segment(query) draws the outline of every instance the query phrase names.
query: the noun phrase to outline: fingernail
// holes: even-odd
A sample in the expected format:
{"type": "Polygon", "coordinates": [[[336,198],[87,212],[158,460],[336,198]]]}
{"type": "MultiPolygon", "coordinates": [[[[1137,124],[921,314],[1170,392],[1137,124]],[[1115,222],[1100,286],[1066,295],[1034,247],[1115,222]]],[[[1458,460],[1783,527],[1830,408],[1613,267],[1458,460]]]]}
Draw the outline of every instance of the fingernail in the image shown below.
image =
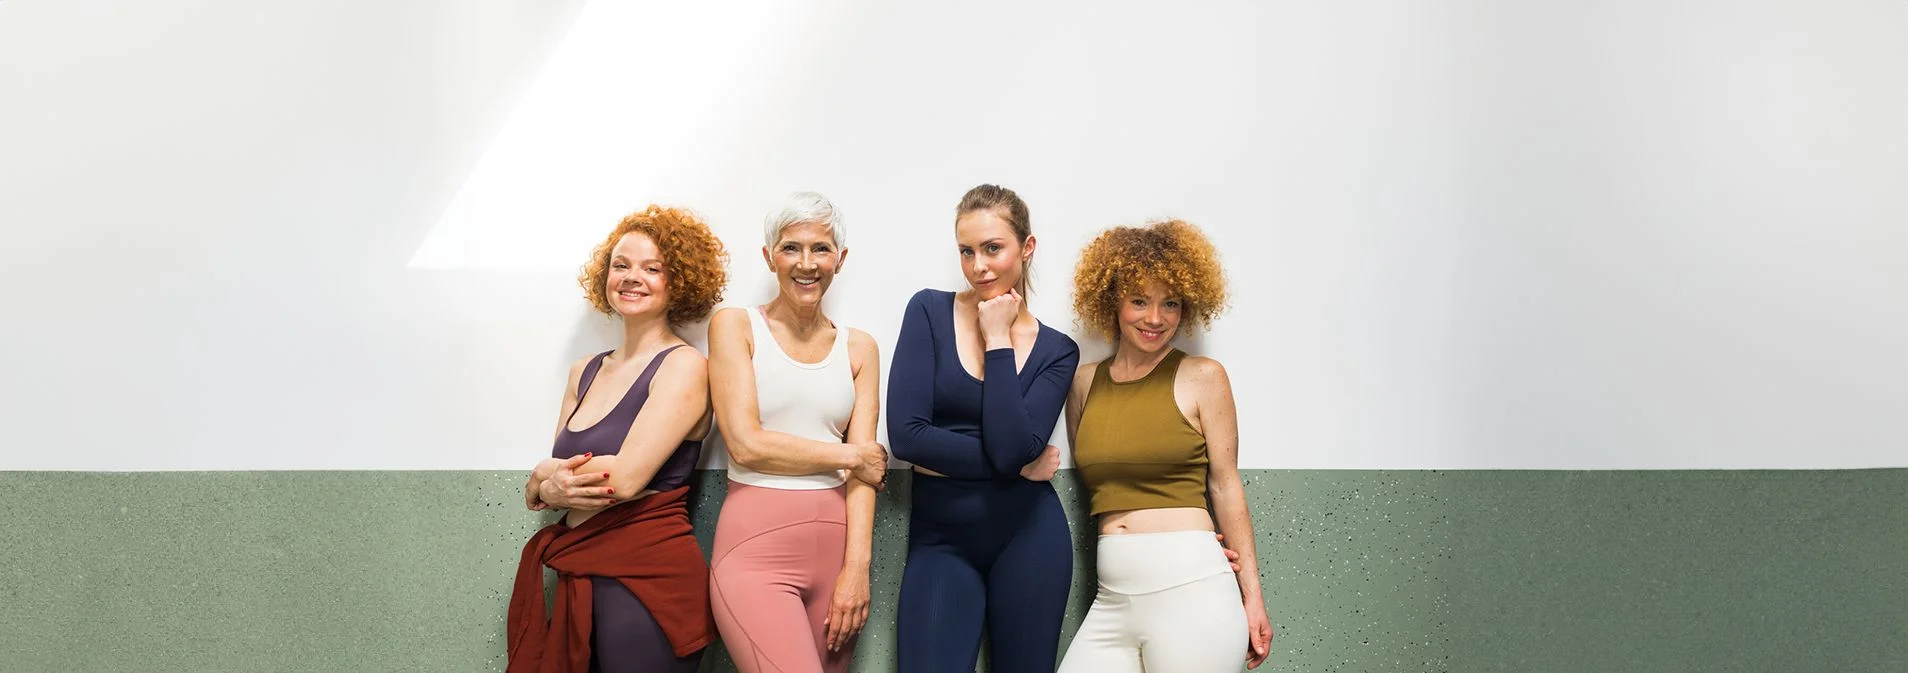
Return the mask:
{"type": "Polygon", "coordinates": [[[605,479],[606,479],[610,477],[610,473],[606,472],[602,474],[605,479]]]}
{"type": "Polygon", "coordinates": [[[614,494],[614,489],[612,488],[608,488],[606,493],[613,494],[614,494]]]}
{"type": "Polygon", "coordinates": [[[593,452],[586,452],[584,455],[585,458],[588,458],[593,457],[593,452]]]}

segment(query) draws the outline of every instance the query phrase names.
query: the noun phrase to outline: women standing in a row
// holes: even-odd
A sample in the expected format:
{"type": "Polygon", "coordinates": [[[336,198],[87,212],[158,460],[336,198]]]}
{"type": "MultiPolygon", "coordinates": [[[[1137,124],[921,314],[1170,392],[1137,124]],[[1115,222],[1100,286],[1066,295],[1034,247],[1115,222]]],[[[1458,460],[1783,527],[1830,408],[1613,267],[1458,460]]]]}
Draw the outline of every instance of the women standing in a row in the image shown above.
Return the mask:
{"type": "Polygon", "coordinates": [[[1059,417],[1079,356],[1076,344],[1065,334],[1037,322],[1024,303],[1028,267],[1036,247],[1026,204],[1011,190],[985,184],[969,191],[956,208],[955,235],[968,289],[958,293],[922,289],[907,306],[889,380],[889,433],[895,456],[915,464],[908,558],[899,601],[898,656],[901,673],[974,670],[984,621],[991,645],[990,670],[1002,673],[1053,670],[1071,574],[1071,540],[1064,512],[1050,483],[1058,454],[1046,445],[1059,417]]]}
{"type": "MultiPolygon", "coordinates": [[[[1116,340],[1115,356],[1075,373],[1079,353],[1070,338],[1035,321],[1023,301],[1034,244],[1025,203],[1009,190],[985,184],[970,191],[957,207],[956,240],[970,289],[957,294],[923,289],[908,305],[891,377],[891,431],[897,455],[916,464],[912,526],[901,598],[899,661],[902,671],[973,670],[984,621],[995,671],[1052,671],[1072,565],[1067,523],[1050,484],[1059,456],[1046,442],[1063,403],[1099,531],[1100,594],[1069,651],[1063,670],[1237,670],[1240,648],[1251,667],[1265,659],[1270,637],[1252,559],[1252,534],[1236,467],[1237,432],[1229,385],[1218,363],[1170,348],[1184,315],[1203,326],[1225,305],[1224,281],[1213,248],[1195,228],[1177,221],[1111,230],[1087,247],[1076,275],[1075,308],[1084,324],[1116,340]],[[1229,550],[1213,541],[1215,527],[1237,541],[1229,550]]],[[[720,244],[686,212],[654,207],[630,218],[600,247],[583,279],[597,305],[625,319],[625,348],[579,362],[572,371],[555,458],[540,463],[526,488],[527,505],[571,510],[527,545],[511,610],[511,670],[692,670],[708,638],[709,604],[742,671],[844,671],[867,615],[874,493],[884,477],[887,453],[874,439],[880,361],[873,340],[822,315],[820,300],[845,261],[845,227],[825,197],[797,193],[766,222],[764,258],[778,280],[778,296],[760,308],[723,310],[710,324],[710,361],[667,357],[683,350],[667,326],[708,314],[721,290],[720,244]],[[718,522],[712,568],[702,567],[682,505],[710,405],[699,387],[707,380],[729,448],[731,485],[718,522]],[[538,565],[562,570],[557,619],[543,628],[538,565]],[[603,418],[574,431],[575,420],[603,418]]]]}
{"type": "Polygon", "coordinates": [[[1257,575],[1252,526],[1237,468],[1238,433],[1232,393],[1224,368],[1210,358],[1187,355],[1170,345],[1184,323],[1204,327],[1226,307],[1225,279],[1214,246],[1192,225],[1172,219],[1142,227],[1118,227],[1102,234],[1084,250],[1075,275],[1075,310],[1083,325],[1115,341],[1114,356],[1083,368],[1074,376],[1067,406],[1069,435],[1080,477],[1091,494],[1091,514],[1097,518],[1098,593],[1061,666],[1062,673],[1173,671],[1201,672],[1238,671],[1242,658],[1253,668],[1267,657],[1271,635],[1257,575]],[[1212,533],[1216,527],[1236,550],[1237,573],[1212,533]]]}
{"type": "Polygon", "coordinates": [[[713,641],[707,587],[708,569],[692,533],[686,505],[690,478],[709,427],[708,369],[704,358],[674,332],[673,327],[703,319],[720,300],[726,280],[723,247],[704,223],[686,210],[653,206],[624,218],[592,255],[579,280],[594,308],[621,319],[624,339],[618,348],[574,363],[565,388],[552,455],[534,469],[524,489],[529,509],[566,509],[563,520],[539,531],[524,548],[508,610],[508,669],[511,673],[554,671],[619,673],[696,671],[704,647],[713,641]],[[554,620],[545,617],[542,566],[559,571],[554,620]]]}
{"type": "Polygon", "coordinates": [[[816,193],[797,193],[766,220],[763,258],[779,283],[778,295],[760,307],[722,309],[710,323],[709,342],[715,412],[729,453],[729,489],[718,518],[709,586],[722,639],[742,673],[818,673],[846,671],[856,636],[867,619],[875,491],[885,476],[887,453],[876,441],[880,355],[868,334],[835,323],[822,313],[822,298],[847,258],[845,224],[829,200],[816,193]]]}

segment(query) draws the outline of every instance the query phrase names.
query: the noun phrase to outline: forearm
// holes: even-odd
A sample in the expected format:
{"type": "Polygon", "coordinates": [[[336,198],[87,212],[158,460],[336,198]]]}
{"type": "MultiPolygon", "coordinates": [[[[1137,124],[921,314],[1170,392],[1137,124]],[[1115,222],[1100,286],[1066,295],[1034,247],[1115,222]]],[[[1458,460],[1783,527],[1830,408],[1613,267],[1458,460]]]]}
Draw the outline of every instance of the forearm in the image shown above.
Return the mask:
{"type": "Polygon", "coordinates": [[[610,476],[604,484],[612,489],[611,497],[617,500],[627,500],[634,497],[645,488],[654,477],[661,465],[653,462],[646,464],[640,460],[619,460],[620,455],[604,455],[594,457],[574,470],[577,474],[606,473],[610,476]]]}
{"type": "Polygon", "coordinates": [[[872,559],[872,537],[877,494],[875,487],[852,477],[847,483],[846,496],[846,516],[847,524],[843,571],[867,572],[872,559]]]}
{"type": "Polygon", "coordinates": [[[892,452],[894,457],[950,477],[962,479],[992,479],[994,473],[981,451],[980,441],[976,438],[923,422],[916,422],[891,431],[892,452]]]}
{"type": "Polygon", "coordinates": [[[524,489],[526,504],[531,505],[541,502],[540,491],[543,482],[549,478],[562,464],[562,460],[554,458],[545,458],[538,462],[528,476],[524,489]]]}
{"type": "Polygon", "coordinates": [[[799,476],[852,468],[859,463],[860,450],[856,445],[838,442],[824,442],[759,428],[725,434],[724,439],[731,442],[729,449],[731,458],[752,470],[767,474],[799,476]]]}
{"type": "Polygon", "coordinates": [[[994,474],[1012,474],[1037,457],[1045,444],[1044,438],[1036,438],[1030,422],[1028,404],[1020,389],[1014,351],[1010,346],[986,351],[984,360],[982,450],[994,474]]]}
{"type": "Polygon", "coordinates": [[[1241,482],[1236,472],[1228,474],[1215,474],[1209,481],[1208,490],[1216,524],[1228,547],[1238,554],[1239,571],[1237,577],[1243,599],[1249,602],[1262,600],[1262,590],[1256,566],[1256,546],[1252,520],[1245,499],[1241,482]]]}

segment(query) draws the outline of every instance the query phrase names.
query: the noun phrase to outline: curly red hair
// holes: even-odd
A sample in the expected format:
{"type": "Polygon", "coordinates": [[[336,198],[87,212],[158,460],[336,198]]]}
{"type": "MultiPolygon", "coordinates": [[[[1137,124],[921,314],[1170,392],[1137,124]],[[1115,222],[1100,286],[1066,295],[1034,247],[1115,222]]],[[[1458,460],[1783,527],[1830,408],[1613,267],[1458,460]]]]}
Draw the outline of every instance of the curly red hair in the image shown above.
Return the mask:
{"type": "Polygon", "coordinates": [[[1130,295],[1140,292],[1147,282],[1157,282],[1183,301],[1183,318],[1194,327],[1206,327],[1228,307],[1227,283],[1217,249],[1196,225],[1171,218],[1139,226],[1119,226],[1104,231],[1084,248],[1074,276],[1074,310],[1081,325],[1116,341],[1118,337],[1117,315],[1122,302],[1130,295]]]}
{"type": "Polygon", "coordinates": [[[606,284],[610,258],[615,245],[627,234],[640,233],[649,237],[657,246],[664,259],[669,297],[667,319],[672,326],[705,319],[722,299],[727,280],[726,264],[728,257],[724,246],[704,221],[686,209],[653,205],[626,216],[593,251],[590,259],[583,267],[578,279],[592,305],[599,311],[614,315],[614,310],[608,301],[606,284]]]}

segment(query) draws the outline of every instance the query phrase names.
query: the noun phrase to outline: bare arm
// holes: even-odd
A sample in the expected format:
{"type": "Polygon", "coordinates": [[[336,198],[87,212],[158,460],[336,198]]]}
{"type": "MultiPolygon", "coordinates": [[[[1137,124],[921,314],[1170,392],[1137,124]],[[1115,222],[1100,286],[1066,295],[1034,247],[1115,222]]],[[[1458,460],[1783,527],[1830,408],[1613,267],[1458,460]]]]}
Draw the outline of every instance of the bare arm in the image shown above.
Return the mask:
{"type": "Polygon", "coordinates": [[[649,483],[660,468],[702,421],[709,409],[707,361],[691,348],[679,348],[668,354],[650,383],[649,394],[615,456],[595,456],[576,471],[585,472],[608,472],[608,496],[618,501],[631,499],[649,483]]]}
{"type": "MultiPolygon", "coordinates": [[[[829,651],[837,651],[855,637],[865,624],[871,597],[869,568],[872,557],[872,536],[878,483],[869,483],[858,473],[846,483],[846,541],[844,558],[826,628],[829,651]]],[[[852,330],[849,345],[854,373],[855,405],[844,438],[851,444],[870,444],[876,441],[880,404],[879,400],[880,360],[877,343],[863,331],[852,330]]]]}
{"type": "MultiPolygon", "coordinates": [[[[1100,365],[1096,362],[1077,368],[1071,382],[1065,404],[1065,429],[1067,436],[1069,450],[1077,452],[1077,433],[1083,408],[1090,389],[1094,373],[1100,365]]],[[[1076,470],[1078,465],[1076,456],[1076,470]]]]}
{"type": "MultiPolygon", "coordinates": [[[[554,458],[544,458],[534,467],[527,480],[524,490],[526,507],[534,511],[541,510],[550,507],[539,496],[542,483],[564,467],[568,461],[554,458]]],[[[555,430],[552,441],[560,435],[579,402],[576,393],[583,371],[592,358],[586,357],[575,362],[569,370],[555,430]]]]}
{"type": "MultiPolygon", "coordinates": [[[[859,363],[854,366],[855,404],[845,438],[849,444],[875,443],[880,407],[879,395],[880,369],[878,346],[870,336],[855,329],[850,336],[850,352],[859,363]]],[[[880,485],[858,478],[849,481],[847,492],[847,532],[846,565],[859,565],[864,573],[871,558],[872,534],[876,487],[880,485]]]]}
{"type": "Polygon", "coordinates": [[[1250,652],[1246,653],[1249,665],[1255,668],[1269,652],[1270,628],[1266,618],[1262,589],[1256,567],[1256,550],[1254,532],[1238,469],[1238,438],[1236,410],[1228,377],[1219,362],[1206,358],[1188,358],[1182,371],[1189,375],[1196,391],[1198,424],[1206,442],[1209,462],[1208,493],[1216,524],[1227,546],[1236,553],[1237,580],[1248,618],[1250,652]]]}
{"type": "Polygon", "coordinates": [[[765,429],[761,426],[752,361],[751,327],[745,309],[727,308],[716,313],[709,327],[709,359],[710,385],[716,418],[732,460],[750,469],[769,474],[806,475],[832,470],[853,468],[861,462],[861,451],[853,444],[817,441],[765,429]]]}

